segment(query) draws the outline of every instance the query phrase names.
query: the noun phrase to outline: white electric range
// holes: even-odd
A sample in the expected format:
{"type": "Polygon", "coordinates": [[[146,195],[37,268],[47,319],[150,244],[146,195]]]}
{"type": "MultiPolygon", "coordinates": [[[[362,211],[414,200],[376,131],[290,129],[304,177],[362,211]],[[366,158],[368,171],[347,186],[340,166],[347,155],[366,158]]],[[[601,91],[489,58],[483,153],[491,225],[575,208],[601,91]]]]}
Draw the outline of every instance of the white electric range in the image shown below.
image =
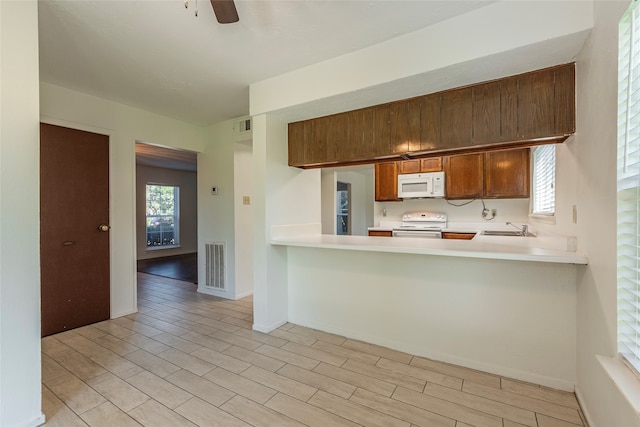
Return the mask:
{"type": "Polygon", "coordinates": [[[447,224],[447,214],[438,212],[419,211],[417,212],[408,212],[403,214],[401,225],[393,229],[393,237],[437,238],[438,239],[442,237],[442,230],[446,228],[447,224]]]}

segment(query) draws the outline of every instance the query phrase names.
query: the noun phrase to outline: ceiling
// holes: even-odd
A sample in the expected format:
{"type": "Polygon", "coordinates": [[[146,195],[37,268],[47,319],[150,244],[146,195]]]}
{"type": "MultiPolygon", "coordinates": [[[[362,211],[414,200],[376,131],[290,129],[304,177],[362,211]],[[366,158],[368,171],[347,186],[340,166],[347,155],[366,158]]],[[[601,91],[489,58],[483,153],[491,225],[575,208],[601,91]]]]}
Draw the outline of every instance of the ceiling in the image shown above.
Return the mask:
{"type": "Polygon", "coordinates": [[[136,142],[135,146],[136,158],[136,165],[142,165],[170,169],[192,172],[197,172],[197,153],[185,150],[160,146],[151,144],[136,142]]]}
{"type": "Polygon", "coordinates": [[[370,46],[487,5],[494,1],[340,0],[235,0],[240,20],[236,24],[218,25],[208,0],[190,0],[186,9],[183,0],[131,0],[83,1],[39,0],[40,80],[199,125],[208,125],[249,114],[249,84],[370,46]]]}

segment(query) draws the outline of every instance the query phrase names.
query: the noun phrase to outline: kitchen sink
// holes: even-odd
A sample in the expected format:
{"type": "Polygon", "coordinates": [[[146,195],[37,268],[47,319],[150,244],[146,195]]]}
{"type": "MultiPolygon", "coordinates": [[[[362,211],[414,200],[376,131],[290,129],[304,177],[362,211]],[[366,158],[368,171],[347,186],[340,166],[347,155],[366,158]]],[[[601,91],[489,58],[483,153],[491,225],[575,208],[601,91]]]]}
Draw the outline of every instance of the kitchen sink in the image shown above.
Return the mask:
{"type": "Polygon", "coordinates": [[[482,234],[488,236],[504,236],[525,237],[535,237],[535,234],[529,233],[528,233],[524,236],[523,236],[522,232],[518,231],[504,230],[484,230],[482,234]]]}

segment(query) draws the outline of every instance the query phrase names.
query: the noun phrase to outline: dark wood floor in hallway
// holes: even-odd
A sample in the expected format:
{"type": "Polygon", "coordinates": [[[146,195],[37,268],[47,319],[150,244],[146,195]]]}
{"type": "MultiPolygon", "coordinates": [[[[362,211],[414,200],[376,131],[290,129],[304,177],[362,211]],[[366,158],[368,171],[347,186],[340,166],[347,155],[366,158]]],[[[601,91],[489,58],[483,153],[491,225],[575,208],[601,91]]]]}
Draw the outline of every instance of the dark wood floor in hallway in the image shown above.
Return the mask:
{"type": "Polygon", "coordinates": [[[155,427],[174,426],[324,426],[572,427],[586,425],[575,395],[431,360],[288,323],[268,334],[252,331],[253,303],[251,297],[231,301],[197,293],[195,284],[147,274],[138,273],[139,313],[47,337],[42,340],[43,408],[49,426],[151,426],[155,427]]]}

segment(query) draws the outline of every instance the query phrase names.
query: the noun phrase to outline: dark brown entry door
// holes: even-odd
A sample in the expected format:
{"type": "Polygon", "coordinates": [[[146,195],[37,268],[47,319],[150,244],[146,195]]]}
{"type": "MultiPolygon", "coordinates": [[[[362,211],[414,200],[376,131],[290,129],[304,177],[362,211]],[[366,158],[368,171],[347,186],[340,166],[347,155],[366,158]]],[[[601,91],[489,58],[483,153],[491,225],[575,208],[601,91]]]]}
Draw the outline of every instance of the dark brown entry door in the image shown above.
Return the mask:
{"type": "Polygon", "coordinates": [[[102,135],[41,123],[40,149],[41,293],[41,331],[44,336],[108,319],[110,315],[109,240],[109,136],[102,135]]]}

